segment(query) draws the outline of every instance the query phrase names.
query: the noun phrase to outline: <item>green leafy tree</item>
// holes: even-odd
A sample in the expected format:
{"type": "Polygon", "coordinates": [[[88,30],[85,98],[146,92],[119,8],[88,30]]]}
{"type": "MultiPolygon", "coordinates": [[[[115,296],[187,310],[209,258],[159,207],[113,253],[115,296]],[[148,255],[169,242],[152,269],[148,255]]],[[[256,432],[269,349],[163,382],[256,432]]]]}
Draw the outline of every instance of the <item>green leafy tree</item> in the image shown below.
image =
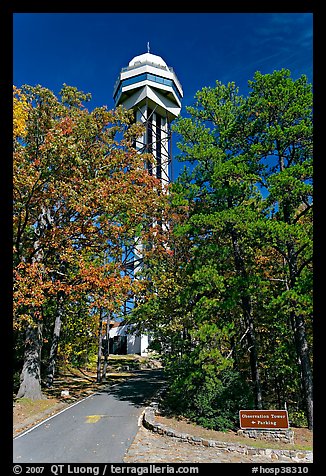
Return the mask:
{"type": "Polygon", "coordinates": [[[278,313],[288,316],[291,324],[299,366],[309,429],[313,424],[313,382],[311,364],[312,291],[312,189],[313,167],[312,163],[313,141],[312,104],[312,89],[305,76],[293,81],[288,70],[284,69],[269,75],[255,74],[254,80],[249,82],[251,90],[247,103],[247,114],[251,114],[251,119],[248,124],[251,139],[255,145],[251,145],[251,153],[260,155],[264,168],[263,181],[268,193],[265,203],[268,219],[258,225],[265,240],[272,246],[284,263],[283,278],[284,287],[273,301],[277,303],[278,313]]]}
{"type": "MultiPolygon", "coordinates": [[[[188,223],[189,229],[194,245],[194,254],[197,266],[201,269],[198,283],[207,281],[208,288],[204,290],[197,299],[215,299],[215,306],[210,312],[227,318],[227,313],[221,313],[220,306],[216,303],[225,300],[225,306],[233,306],[233,314],[237,308],[239,319],[238,326],[245,335],[249,351],[251,376],[254,387],[255,400],[257,408],[262,408],[262,394],[258,361],[258,349],[252,300],[252,294],[257,284],[251,271],[254,256],[252,236],[249,232],[248,223],[256,221],[260,214],[261,198],[257,186],[259,180],[260,164],[256,157],[248,156],[242,132],[244,125],[243,109],[244,102],[233,82],[225,86],[217,81],[215,88],[205,88],[197,93],[195,105],[186,109],[192,118],[179,119],[175,127],[182,136],[181,150],[183,154],[183,159],[195,164],[191,177],[191,189],[195,192],[191,199],[193,203],[188,223]],[[221,299],[218,294],[218,287],[214,273],[223,284],[224,290],[221,299]]],[[[187,188],[188,177],[181,178],[182,185],[187,188]]]]}
{"type": "MultiPolygon", "coordinates": [[[[260,409],[265,404],[282,406],[289,401],[305,408],[309,429],[312,425],[311,323],[312,253],[312,162],[311,87],[304,76],[294,81],[286,69],[269,75],[255,74],[247,97],[240,96],[234,83],[224,85],[217,80],[215,88],[204,88],[196,94],[194,106],[186,108],[189,116],[177,119],[173,129],[181,135],[179,160],[190,162],[192,168],[186,168],[172,188],[169,198],[171,204],[167,253],[148,263],[147,274],[151,278],[152,292],[136,311],[138,318],[149,323],[161,340],[166,359],[166,368],[170,381],[170,403],[174,402],[179,411],[197,418],[204,401],[211,406],[211,424],[226,428],[228,423],[220,421],[222,401],[218,394],[232,399],[224,377],[229,371],[244,385],[251,383],[251,393],[246,389],[247,402],[260,409]],[[298,397],[303,390],[304,402],[298,397]]],[[[230,414],[229,421],[234,425],[236,420],[230,414]]]]}

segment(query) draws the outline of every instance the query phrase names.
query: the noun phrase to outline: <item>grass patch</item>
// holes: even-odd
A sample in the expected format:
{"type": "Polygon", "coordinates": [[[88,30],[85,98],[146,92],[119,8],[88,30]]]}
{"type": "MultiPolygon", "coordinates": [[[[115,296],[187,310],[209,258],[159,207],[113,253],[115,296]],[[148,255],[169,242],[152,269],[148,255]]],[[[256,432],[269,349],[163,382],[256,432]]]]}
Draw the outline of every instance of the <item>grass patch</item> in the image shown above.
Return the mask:
{"type": "Polygon", "coordinates": [[[22,398],[16,400],[14,404],[13,421],[14,425],[22,422],[49,410],[60,402],[55,398],[50,398],[38,400],[34,400],[26,398],[22,398]]]}

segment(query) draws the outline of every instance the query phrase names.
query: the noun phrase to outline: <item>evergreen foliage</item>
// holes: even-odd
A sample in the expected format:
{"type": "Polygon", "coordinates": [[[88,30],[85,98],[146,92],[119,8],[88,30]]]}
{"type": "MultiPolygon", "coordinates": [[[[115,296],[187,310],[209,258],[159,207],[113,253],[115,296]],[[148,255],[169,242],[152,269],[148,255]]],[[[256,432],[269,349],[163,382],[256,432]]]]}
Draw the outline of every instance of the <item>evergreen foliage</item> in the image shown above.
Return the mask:
{"type": "Polygon", "coordinates": [[[240,408],[283,408],[286,404],[290,415],[305,413],[306,423],[312,428],[312,116],[312,90],[305,77],[293,80],[288,69],[264,75],[258,71],[249,83],[250,90],[247,97],[242,97],[234,83],[225,85],[218,81],[215,87],[205,87],[196,94],[194,105],[187,108],[188,117],[179,117],[172,128],[180,137],[180,160],[190,163],[172,187],[170,198],[170,225],[167,239],[169,254],[148,260],[145,270],[152,283],[152,294],[143,300],[135,313],[139,320],[145,320],[160,342],[164,353],[169,384],[168,403],[175,412],[186,415],[210,428],[220,429],[235,428],[238,424],[237,413],[240,408]]]}

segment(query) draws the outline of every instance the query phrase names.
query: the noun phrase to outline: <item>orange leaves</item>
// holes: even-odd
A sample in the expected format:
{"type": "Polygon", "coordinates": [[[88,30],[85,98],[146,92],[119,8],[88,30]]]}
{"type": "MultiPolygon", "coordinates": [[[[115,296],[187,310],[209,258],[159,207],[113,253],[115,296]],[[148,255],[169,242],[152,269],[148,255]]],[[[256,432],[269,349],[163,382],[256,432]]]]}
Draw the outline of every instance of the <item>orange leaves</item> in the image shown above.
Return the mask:
{"type": "Polygon", "coordinates": [[[115,312],[123,303],[126,298],[126,296],[133,292],[133,284],[130,277],[121,275],[116,261],[106,265],[99,263],[94,263],[84,260],[80,262],[79,276],[82,280],[78,286],[79,290],[84,292],[93,297],[89,302],[90,308],[97,309],[101,307],[115,312]]]}
{"type": "Polygon", "coordinates": [[[40,263],[25,264],[21,262],[14,271],[14,281],[15,281],[13,297],[13,303],[14,311],[17,311],[20,306],[26,307],[39,308],[43,304],[45,299],[44,274],[44,268],[40,263]]]}
{"type": "Polygon", "coordinates": [[[123,269],[122,245],[131,246],[137,237],[141,243],[155,243],[156,252],[161,251],[160,243],[165,241],[165,234],[157,227],[150,228],[151,224],[162,220],[166,204],[159,180],[149,174],[144,168],[144,160],[151,160],[131,147],[133,140],[143,132],[142,124],[133,124],[132,113],[119,108],[115,111],[109,111],[105,108],[97,108],[91,113],[84,108],[80,109],[77,102],[85,96],[74,88],[64,87],[62,102],[50,91],[39,86],[24,88],[26,98],[16,91],[16,118],[21,122],[16,126],[28,131],[23,142],[16,137],[14,156],[14,234],[15,244],[14,255],[17,266],[15,273],[15,308],[23,316],[27,308],[41,306],[60,292],[67,299],[82,299],[94,307],[100,304],[116,311],[124,300],[145,287],[145,280],[132,282],[123,269]]]}
{"type": "Polygon", "coordinates": [[[66,116],[59,122],[58,127],[63,135],[68,135],[72,133],[73,132],[73,128],[72,127],[73,123],[72,119],[68,116],[66,116]]]}
{"type": "Polygon", "coordinates": [[[257,251],[255,257],[255,262],[258,267],[262,271],[263,275],[266,279],[275,279],[275,268],[279,263],[279,268],[282,269],[282,264],[283,262],[280,256],[274,248],[266,248],[263,254],[257,251]]]}

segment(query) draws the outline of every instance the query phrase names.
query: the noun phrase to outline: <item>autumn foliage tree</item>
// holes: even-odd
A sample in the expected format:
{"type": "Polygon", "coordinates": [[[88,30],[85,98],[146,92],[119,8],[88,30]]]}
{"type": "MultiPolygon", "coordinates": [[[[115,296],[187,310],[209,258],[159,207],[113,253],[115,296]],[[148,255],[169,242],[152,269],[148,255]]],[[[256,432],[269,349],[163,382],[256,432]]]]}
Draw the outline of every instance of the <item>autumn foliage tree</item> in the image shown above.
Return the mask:
{"type": "Polygon", "coordinates": [[[25,332],[25,349],[18,397],[41,398],[41,355],[44,335],[53,327],[53,338],[49,371],[51,381],[61,325],[67,306],[79,299],[86,303],[90,315],[103,306],[117,313],[123,300],[141,286],[141,282],[132,282],[124,275],[121,245],[136,233],[142,233],[138,225],[155,220],[158,208],[157,180],[144,170],[144,159],[131,147],[135,138],[142,134],[142,126],[134,123],[132,113],[119,108],[109,112],[105,106],[89,111],[84,105],[91,96],[65,84],[58,96],[46,88],[27,86],[14,90],[14,215],[13,219],[14,241],[14,329],[19,338],[25,332]]]}

